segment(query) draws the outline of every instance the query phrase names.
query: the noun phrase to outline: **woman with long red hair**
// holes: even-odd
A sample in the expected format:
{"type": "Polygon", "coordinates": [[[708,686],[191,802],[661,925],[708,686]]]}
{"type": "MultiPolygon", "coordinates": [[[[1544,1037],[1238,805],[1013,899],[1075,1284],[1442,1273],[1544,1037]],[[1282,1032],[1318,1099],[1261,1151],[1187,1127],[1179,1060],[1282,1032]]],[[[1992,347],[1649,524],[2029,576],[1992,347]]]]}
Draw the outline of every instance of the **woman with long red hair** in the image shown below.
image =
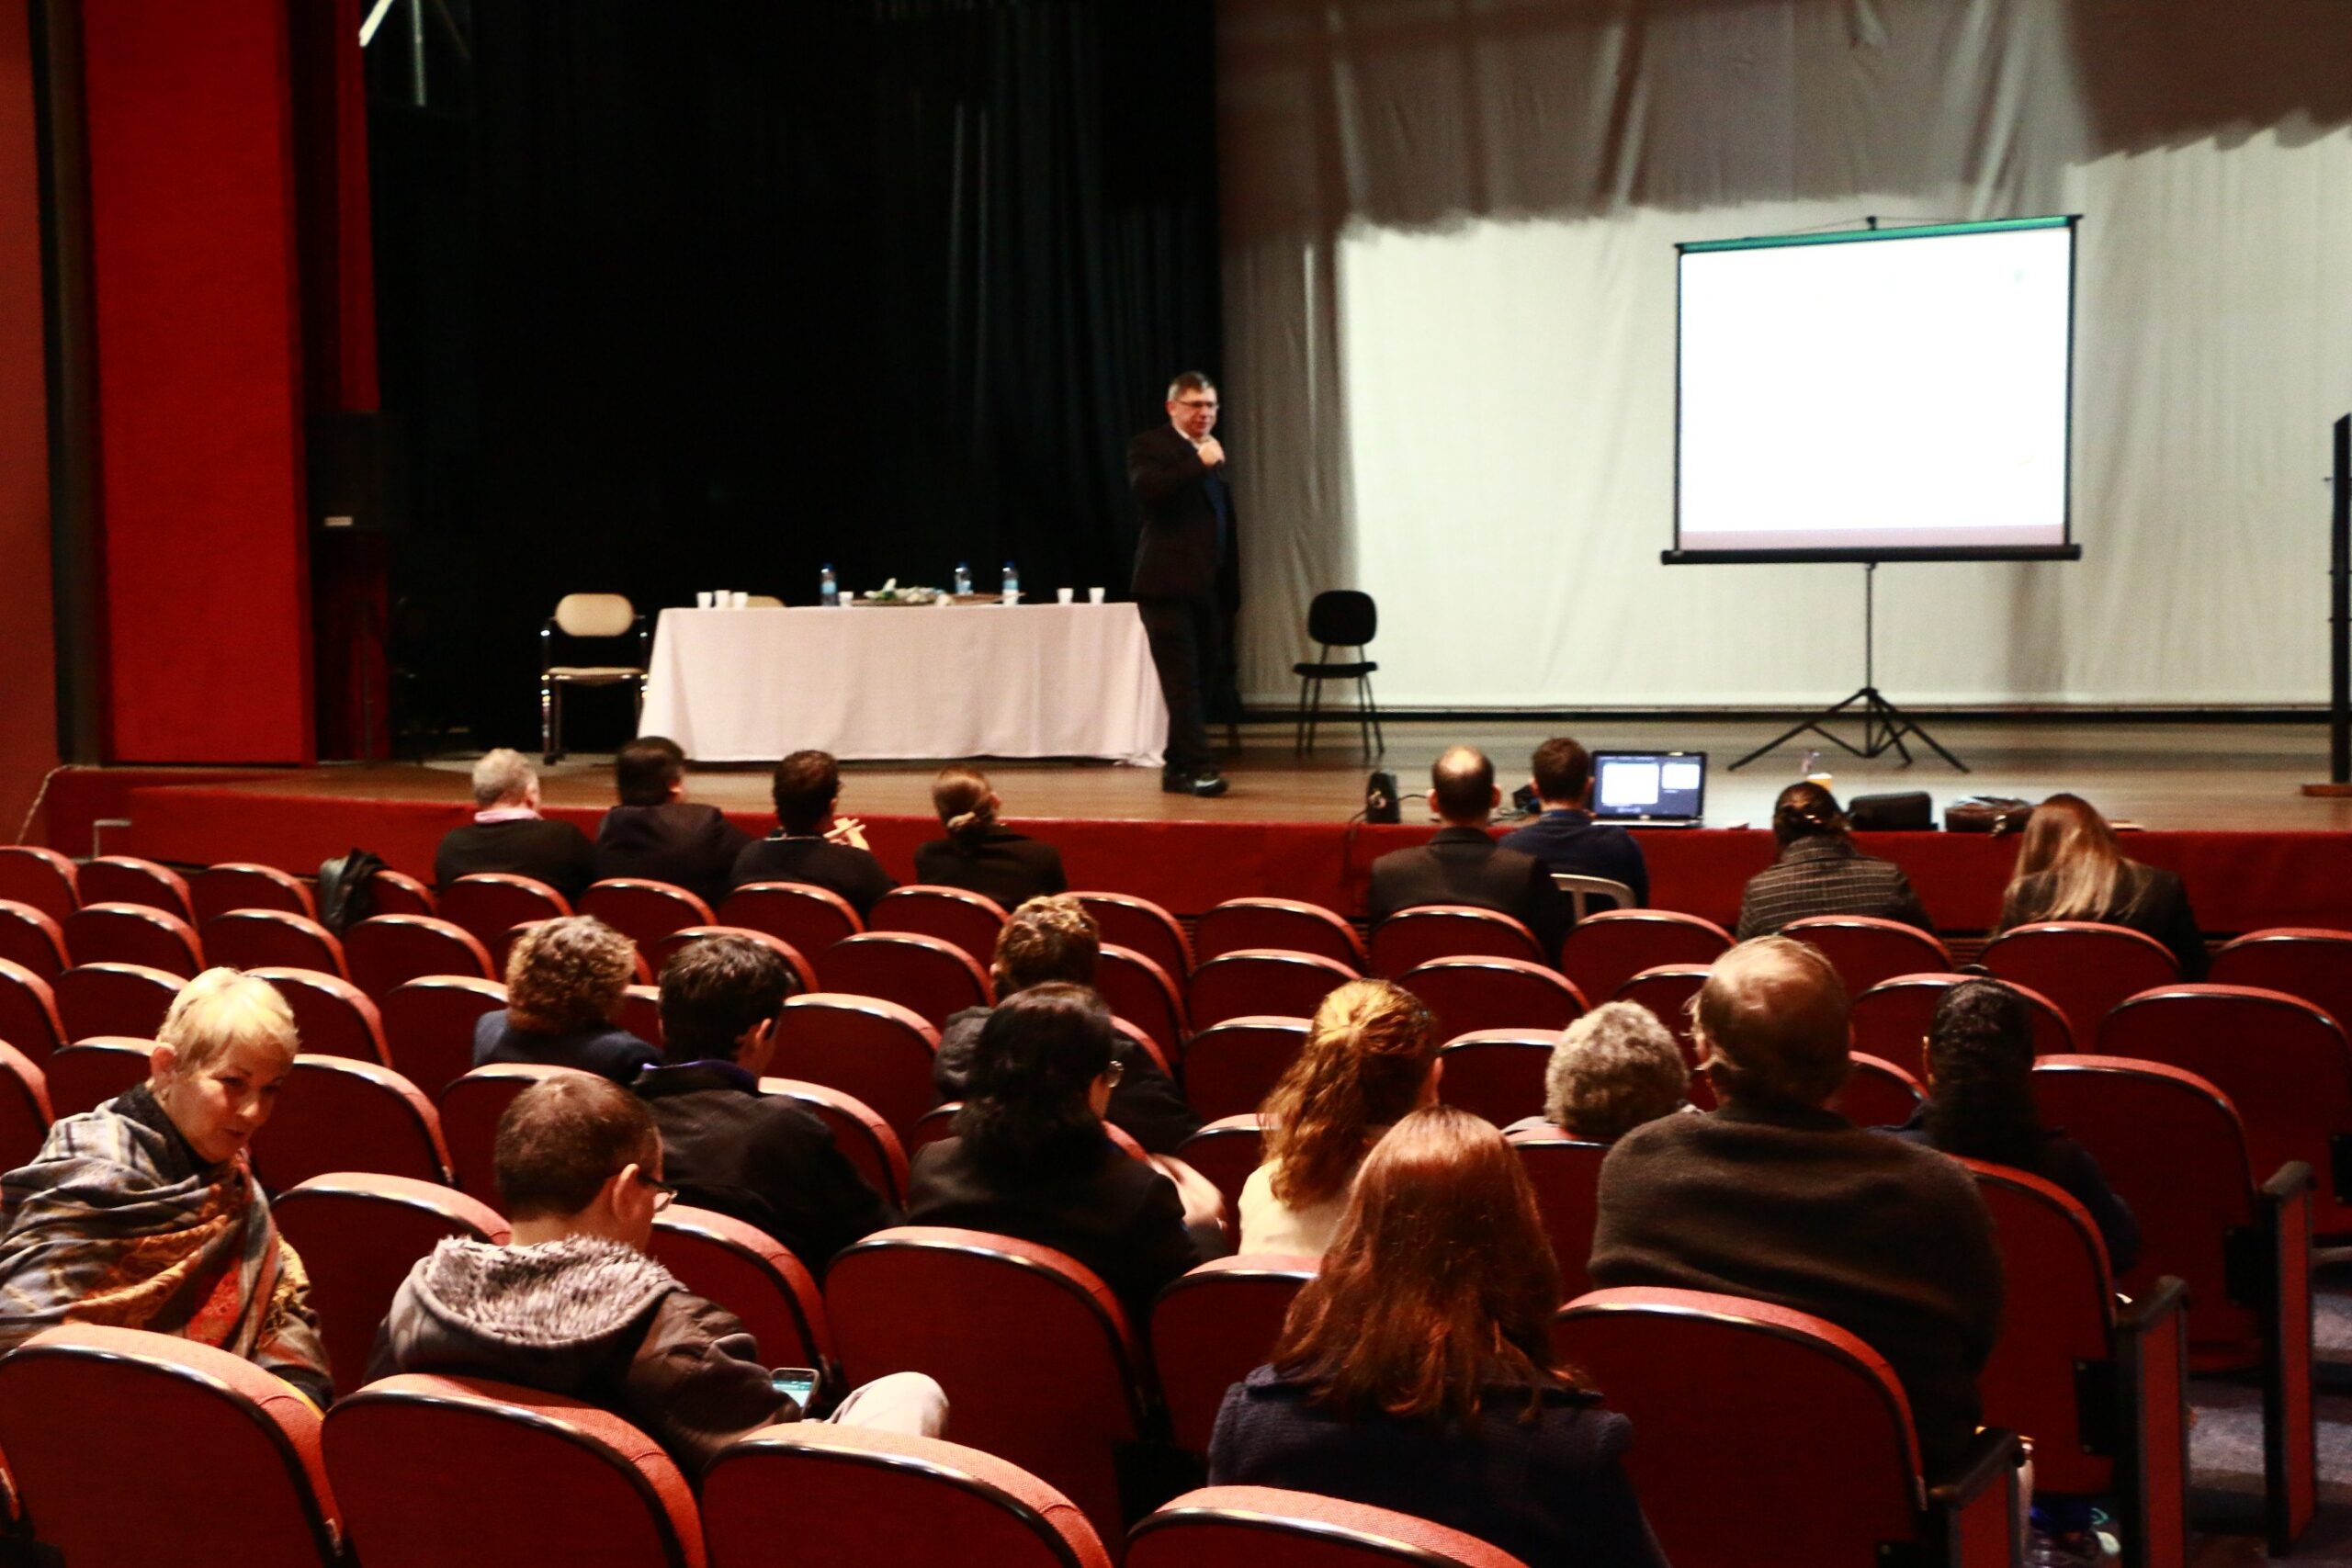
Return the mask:
{"type": "Polygon", "coordinates": [[[2156,939],[2173,953],[2184,980],[2200,980],[2209,965],[2203,938],[2179,874],[2124,857],[2113,829],[2096,808],[2079,796],[2063,793],[2050,796],[2033,810],[2025,828],[1996,932],[2046,919],[2120,924],[2156,939]]]}
{"type": "Polygon", "coordinates": [[[1280,1486],[1400,1510],[1475,1535],[1533,1565],[1650,1568],[1664,1562],[1620,1463],[1632,1430],[1551,1356],[1548,1329],[1561,1300],[1561,1278],[1520,1159],[1491,1123],[1458,1108],[1433,1106],[1403,1117],[1363,1160],[1336,1239],[1291,1310],[1271,1361],[1227,1393],[1209,1449],[1210,1483],[1280,1486]]]}

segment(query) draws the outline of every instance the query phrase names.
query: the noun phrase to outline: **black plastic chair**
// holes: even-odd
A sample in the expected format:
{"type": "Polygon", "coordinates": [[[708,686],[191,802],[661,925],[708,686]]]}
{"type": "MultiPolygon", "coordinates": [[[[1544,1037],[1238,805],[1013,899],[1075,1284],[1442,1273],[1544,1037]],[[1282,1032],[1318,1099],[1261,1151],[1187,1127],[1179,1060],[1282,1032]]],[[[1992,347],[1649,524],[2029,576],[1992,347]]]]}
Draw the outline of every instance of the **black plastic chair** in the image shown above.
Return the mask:
{"type": "Polygon", "coordinates": [[[1377,610],[1373,597],[1358,590],[1330,590],[1317,593],[1310,604],[1307,619],[1307,637],[1322,646],[1318,660],[1295,662],[1294,671],[1303,681],[1295,743],[1300,750],[1312,751],[1320,715],[1321,683],[1328,681],[1354,681],[1357,686],[1360,728],[1366,755],[1385,754],[1385,739],[1368,676],[1379,666],[1360,657],[1377,631],[1377,610]],[[1360,659],[1350,662],[1330,661],[1333,648],[1353,648],[1360,659]]]}

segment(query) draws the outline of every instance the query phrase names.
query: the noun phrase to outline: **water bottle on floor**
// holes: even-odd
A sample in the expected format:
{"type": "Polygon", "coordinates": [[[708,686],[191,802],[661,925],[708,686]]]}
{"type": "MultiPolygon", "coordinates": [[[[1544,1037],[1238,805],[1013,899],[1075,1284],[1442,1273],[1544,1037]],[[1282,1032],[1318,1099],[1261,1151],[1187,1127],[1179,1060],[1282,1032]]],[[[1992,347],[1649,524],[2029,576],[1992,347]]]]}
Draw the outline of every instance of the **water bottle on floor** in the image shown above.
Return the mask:
{"type": "Polygon", "coordinates": [[[820,604],[827,607],[837,607],[841,602],[835,571],[830,563],[822,567],[820,574],[820,604]]]}
{"type": "Polygon", "coordinates": [[[1019,601],[1019,577],[1013,562],[1009,560],[1004,564],[1001,581],[1001,593],[1002,603],[1007,605],[1016,605],[1019,601]]]}

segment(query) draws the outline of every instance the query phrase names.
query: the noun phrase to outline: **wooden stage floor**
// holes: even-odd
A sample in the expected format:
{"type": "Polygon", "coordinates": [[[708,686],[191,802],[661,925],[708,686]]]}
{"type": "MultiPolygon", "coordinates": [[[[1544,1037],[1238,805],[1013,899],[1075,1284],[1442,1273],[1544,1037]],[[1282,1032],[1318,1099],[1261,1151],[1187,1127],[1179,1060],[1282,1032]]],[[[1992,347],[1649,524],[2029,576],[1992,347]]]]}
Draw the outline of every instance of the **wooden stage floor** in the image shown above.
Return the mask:
{"type": "MultiPolygon", "coordinates": [[[[1933,797],[1939,820],[1947,801],[1979,792],[2035,799],[2061,790],[2080,794],[2110,816],[2155,829],[2307,830],[2352,828],[2352,801],[2303,797],[2300,785],[2326,778],[2326,729],[2319,723],[2189,723],[1939,718],[1930,728],[1973,772],[1962,775],[1914,745],[1921,760],[1906,769],[1892,754],[1866,762],[1822,745],[1838,795],[1923,788],[1933,797]]],[[[983,761],[1012,818],[1340,823],[1360,808],[1368,762],[1360,755],[1352,728],[1326,730],[1316,756],[1296,755],[1288,723],[1243,726],[1240,747],[1223,759],[1232,792],[1217,801],[1161,794],[1156,771],[1079,761],[983,761]]],[[[1576,724],[1569,730],[1594,749],[1682,749],[1710,752],[1709,827],[1765,826],[1775,794],[1798,774],[1803,748],[1793,744],[1733,773],[1727,765],[1789,722],[1761,717],[1707,721],[1611,720],[1576,724]]],[[[1446,745],[1464,740],[1493,755],[1505,795],[1524,780],[1533,746],[1561,728],[1547,721],[1493,718],[1463,722],[1390,722],[1385,766],[1410,795],[1426,790],[1428,765],[1446,745]]],[[[469,755],[417,764],[329,766],[232,786],[263,792],[405,799],[463,799],[469,755]]],[[[925,815],[935,763],[846,763],[842,810],[849,815],[925,815]]],[[[764,767],[706,767],[694,770],[693,795],[732,810],[764,810],[769,789],[764,767]]],[[[609,757],[574,756],[545,772],[549,805],[588,807],[610,803],[609,757]]],[[[1408,804],[1408,823],[1427,815],[1408,804]]]]}

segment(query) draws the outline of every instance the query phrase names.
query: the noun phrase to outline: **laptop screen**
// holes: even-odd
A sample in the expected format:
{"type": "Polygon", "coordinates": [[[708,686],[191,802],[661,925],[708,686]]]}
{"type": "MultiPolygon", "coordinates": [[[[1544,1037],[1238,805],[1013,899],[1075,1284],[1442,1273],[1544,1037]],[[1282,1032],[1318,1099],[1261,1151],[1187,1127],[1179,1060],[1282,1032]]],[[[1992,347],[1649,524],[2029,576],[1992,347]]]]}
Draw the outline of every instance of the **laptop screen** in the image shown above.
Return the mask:
{"type": "Polygon", "coordinates": [[[1702,816],[1706,770],[1706,752],[1602,752],[1595,755],[1594,818],[1606,821],[1692,821],[1702,816]]]}

